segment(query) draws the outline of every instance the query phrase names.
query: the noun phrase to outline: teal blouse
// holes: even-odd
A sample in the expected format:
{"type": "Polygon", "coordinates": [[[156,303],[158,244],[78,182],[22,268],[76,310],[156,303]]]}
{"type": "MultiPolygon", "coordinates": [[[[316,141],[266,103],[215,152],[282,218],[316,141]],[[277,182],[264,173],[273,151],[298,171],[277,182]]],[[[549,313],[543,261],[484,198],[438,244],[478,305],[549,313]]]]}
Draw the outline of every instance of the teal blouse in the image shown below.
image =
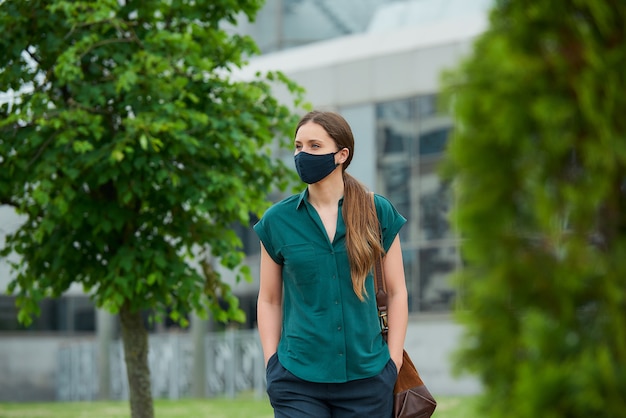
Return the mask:
{"type": "MultiPolygon", "coordinates": [[[[272,259],[282,267],[283,291],[283,320],[281,336],[278,348],[278,357],[282,365],[297,377],[312,382],[337,383],[370,377],[379,374],[389,359],[389,351],[381,335],[377,313],[373,278],[371,274],[366,279],[367,295],[364,302],[360,301],[353,291],[349,263],[345,246],[345,224],[341,213],[342,199],[339,204],[336,233],[333,242],[330,241],[320,218],[316,211],[308,201],[308,188],[300,194],[292,196],[272,206],[254,227],[255,231],[272,259]]],[[[406,221],[386,198],[375,194],[375,203],[382,230],[384,250],[388,250],[400,229],[406,221]]]]}

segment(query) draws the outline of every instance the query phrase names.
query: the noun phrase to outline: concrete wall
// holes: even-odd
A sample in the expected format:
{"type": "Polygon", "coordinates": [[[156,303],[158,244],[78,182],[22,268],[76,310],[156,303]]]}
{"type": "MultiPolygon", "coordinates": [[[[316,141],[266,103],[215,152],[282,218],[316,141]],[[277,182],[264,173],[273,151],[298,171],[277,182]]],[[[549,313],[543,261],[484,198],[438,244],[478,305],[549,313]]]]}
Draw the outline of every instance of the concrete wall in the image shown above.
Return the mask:
{"type": "MultiPolygon", "coordinates": [[[[237,73],[236,78],[251,79],[257,71],[263,72],[280,70],[306,89],[306,98],[314,107],[334,109],[350,106],[381,102],[423,94],[430,94],[439,91],[439,78],[442,70],[454,67],[471,50],[473,39],[487,28],[488,21],[486,14],[466,16],[453,20],[415,27],[411,27],[383,33],[366,33],[343,37],[252,58],[250,64],[237,73]]],[[[286,91],[278,89],[273,93],[288,102],[288,95],[286,91]]]]}
{"type": "Polygon", "coordinates": [[[433,395],[469,395],[479,393],[481,389],[480,383],[476,377],[467,375],[461,376],[455,376],[452,370],[453,366],[451,358],[458,345],[463,330],[461,326],[453,322],[449,315],[438,315],[430,316],[422,315],[410,319],[405,342],[405,347],[426,385],[433,395]]]}
{"type": "MultiPolygon", "coordinates": [[[[4,245],[5,236],[16,231],[23,220],[16,214],[13,208],[5,205],[0,205],[0,247],[1,249],[4,245]]],[[[8,263],[5,259],[0,259],[0,293],[4,292],[12,276],[10,270],[8,263]]],[[[14,261],[16,257],[12,257],[12,261],[14,261]]]]}

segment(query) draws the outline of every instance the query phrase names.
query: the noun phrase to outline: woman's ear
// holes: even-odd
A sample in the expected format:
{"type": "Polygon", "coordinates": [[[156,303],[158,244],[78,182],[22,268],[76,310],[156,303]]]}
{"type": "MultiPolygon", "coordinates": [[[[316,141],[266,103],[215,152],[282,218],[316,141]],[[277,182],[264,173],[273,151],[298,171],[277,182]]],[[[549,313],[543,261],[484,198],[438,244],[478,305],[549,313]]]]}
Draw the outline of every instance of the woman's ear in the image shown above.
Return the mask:
{"type": "Polygon", "coordinates": [[[337,158],[336,163],[341,164],[342,164],[348,159],[349,155],[350,152],[348,148],[345,147],[343,148],[337,152],[338,157],[335,158],[337,158]]]}

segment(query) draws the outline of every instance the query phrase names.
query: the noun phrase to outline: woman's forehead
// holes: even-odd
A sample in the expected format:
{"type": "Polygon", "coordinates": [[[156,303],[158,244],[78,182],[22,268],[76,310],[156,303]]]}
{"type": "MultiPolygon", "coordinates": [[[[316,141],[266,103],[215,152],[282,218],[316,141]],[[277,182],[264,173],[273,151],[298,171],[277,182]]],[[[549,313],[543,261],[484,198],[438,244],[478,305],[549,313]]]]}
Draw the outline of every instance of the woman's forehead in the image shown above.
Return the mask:
{"type": "Polygon", "coordinates": [[[322,126],[316,123],[312,122],[308,122],[301,126],[296,133],[295,141],[323,140],[324,141],[333,141],[333,140],[322,126]]]}

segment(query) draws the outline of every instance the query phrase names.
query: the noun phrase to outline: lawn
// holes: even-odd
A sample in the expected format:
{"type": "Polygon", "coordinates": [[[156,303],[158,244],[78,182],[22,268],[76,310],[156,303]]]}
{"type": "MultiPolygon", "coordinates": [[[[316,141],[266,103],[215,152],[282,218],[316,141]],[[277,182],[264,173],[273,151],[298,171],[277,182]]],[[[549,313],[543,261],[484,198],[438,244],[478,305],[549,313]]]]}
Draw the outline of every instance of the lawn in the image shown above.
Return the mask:
{"type": "MultiPolygon", "coordinates": [[[[155,418],[273,418],[272,409],[267,400],[257,400],[248,398],[234,399],[181,400],[175,401],[159,400],[155,401],[155,418]]],[[[128,418],[130,415],[128,402],[65,402],[63,403],[0,403],[0,418],[128,418]]],[[[472,411],[473,397],[438,397],[438,406],[433,418],[475,418],[476,416],[472,411]]]]}

